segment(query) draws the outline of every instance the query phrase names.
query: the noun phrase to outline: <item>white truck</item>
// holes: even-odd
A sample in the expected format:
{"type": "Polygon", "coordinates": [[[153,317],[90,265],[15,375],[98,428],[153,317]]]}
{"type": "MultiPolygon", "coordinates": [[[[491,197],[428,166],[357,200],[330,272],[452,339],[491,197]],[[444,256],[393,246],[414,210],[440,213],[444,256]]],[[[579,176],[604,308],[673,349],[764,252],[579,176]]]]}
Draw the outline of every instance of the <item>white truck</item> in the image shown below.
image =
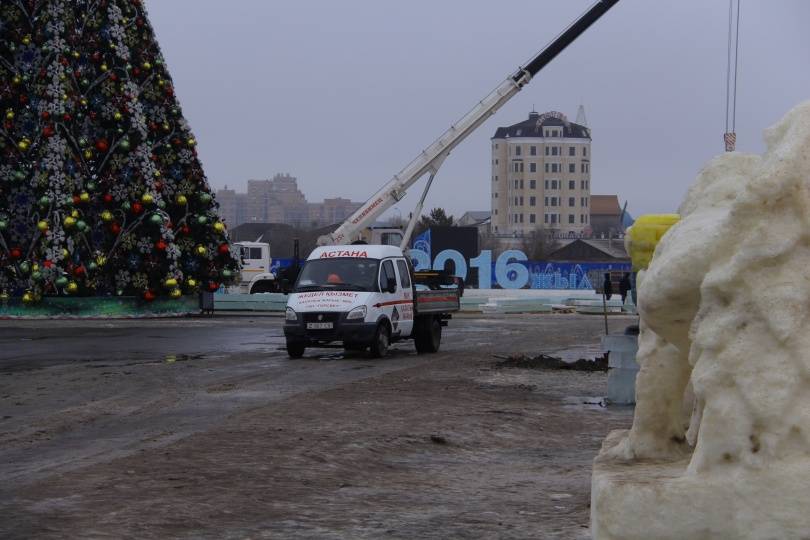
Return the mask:
{"type": "Polygon", "coordinates": [[[252,294],[270,292],[278,292],[280,288],[277,278],[271,270],[272,260],[270,254],[270,245],[265,242],[243,242],[234,243],[235,252],[239,255],[241,267],[239,281],[225,290],[230,293],[252,294]]]}
{"type": "Polygon", "coordinates": [[[460,289],[456,286],[418,283],[409,260],[397,246],[359,244],[317,247],[308,257],[289,296],[285,316],[284,332],[288,354],[293,358],[300,358],[309,346],[325,347],[338,343],[348,350],[369,350],[374,357],[385,356],[391,342],[413,338],[418,353],[431,353],[439,350],[443,327],[459,307],[460,289]]]}

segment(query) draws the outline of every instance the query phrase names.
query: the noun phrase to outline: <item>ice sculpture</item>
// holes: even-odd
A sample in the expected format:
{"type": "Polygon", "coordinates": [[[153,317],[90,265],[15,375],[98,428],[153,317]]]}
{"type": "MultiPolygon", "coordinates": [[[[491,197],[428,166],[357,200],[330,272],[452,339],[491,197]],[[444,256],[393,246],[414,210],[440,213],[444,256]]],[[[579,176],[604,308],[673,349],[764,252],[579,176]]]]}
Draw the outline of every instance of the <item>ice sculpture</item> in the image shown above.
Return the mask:
{"type": "Polygon", "coordinates": [[[713,159],[701,173],[680,208],[681,219],[660,241],[648,270],[638,276],[641,326],[638,360],[641,367],[636,382],[637,404],[632,429],[609,434],[593,467],[591,523],[594,540],[715,539],[810,539],[810,340],[810,104],[799,105],[765,133],[767,149],[763,156],[728,153],[713,159]]]}

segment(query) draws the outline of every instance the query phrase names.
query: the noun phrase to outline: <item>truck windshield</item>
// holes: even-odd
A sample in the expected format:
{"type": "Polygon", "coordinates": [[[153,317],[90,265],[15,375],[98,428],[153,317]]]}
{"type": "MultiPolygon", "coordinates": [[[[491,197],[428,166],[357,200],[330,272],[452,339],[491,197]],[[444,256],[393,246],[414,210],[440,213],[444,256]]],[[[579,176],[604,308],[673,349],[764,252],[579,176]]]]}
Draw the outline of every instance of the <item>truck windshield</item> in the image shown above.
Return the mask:
{"type": "Polygon", "coordinates": [[[336,290],[375,291],[379,264],[379,259],[357,258],[331,258],[307,261],[298,278],[294,292],[304,292],[320,290],[336,290]]]}

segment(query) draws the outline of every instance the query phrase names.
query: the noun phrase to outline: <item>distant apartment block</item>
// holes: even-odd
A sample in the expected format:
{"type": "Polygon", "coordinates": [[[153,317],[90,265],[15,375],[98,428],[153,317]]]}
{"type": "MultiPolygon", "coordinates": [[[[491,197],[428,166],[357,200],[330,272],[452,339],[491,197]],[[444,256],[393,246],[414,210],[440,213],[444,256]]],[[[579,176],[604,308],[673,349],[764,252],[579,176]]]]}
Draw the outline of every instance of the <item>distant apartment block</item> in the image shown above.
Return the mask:
{"type": "Polygon", "coordinates": [[[280,223],[302,228],[319,227],[342,222],[364,203],[338,197],[326,199],[319,203],[310,203],[298,187],[297,178],[287,174],[277,174],[270,180],[248,180],[246,193],[239,193],[227,188],[219,190],[217,194],[221,215],[229,227],[233,228],[244,223],[280,223]]]}
{"type": "Polygon", "coordinates": [[[499,127],[491,141],[492,169],[491,178],[491,232],[497,235],[523,236],[540,227],[567,236],[577,236],[590,232],[591,131],[587,126],[569,121],[564,114],[553,111],[542,114],[531,112],[527,120],[508,127],[499,127]]]}

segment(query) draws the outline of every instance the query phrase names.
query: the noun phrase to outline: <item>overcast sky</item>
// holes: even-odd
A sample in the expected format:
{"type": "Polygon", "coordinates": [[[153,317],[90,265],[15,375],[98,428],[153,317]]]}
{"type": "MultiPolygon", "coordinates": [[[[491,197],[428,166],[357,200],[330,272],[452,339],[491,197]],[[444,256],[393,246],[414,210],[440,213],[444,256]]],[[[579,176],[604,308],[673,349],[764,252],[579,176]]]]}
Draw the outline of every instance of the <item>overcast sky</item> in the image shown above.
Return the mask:
{"type": "MultiPolygon", "coordinates": [[[[395,2],[386,0],[147,0],[147,7],[184,110],[199,143],[200,156],[212,186],[244,188],[248,178],[270,178],[277,172],[291,172],[310,201],[337,196],[363,201],[590,5],[590,0],[413,0],[395,2]]],[[[439,173],[426,206],[443,206],[458,216],[466,210],[490,209],[490,139],[497,127],[520,122],[534,106],[538,111],[559,110],[574,120],[579,103],[584,104],[593,139],[592,194],[618,194],[632,214],[674,211],[701,167],[723,149],[728,1],[724,0],[623,0],[547,67],[527,87],[451,154],[439,173]]],[[[803,0],[742,0],[737,111],[738,151],[762,153],[762,132],[792,107],[810,96],[810,31],[810,2],[803,0]]],[[[405,216],[414,205],[419,186],[398,207],[405,216]]]]}

